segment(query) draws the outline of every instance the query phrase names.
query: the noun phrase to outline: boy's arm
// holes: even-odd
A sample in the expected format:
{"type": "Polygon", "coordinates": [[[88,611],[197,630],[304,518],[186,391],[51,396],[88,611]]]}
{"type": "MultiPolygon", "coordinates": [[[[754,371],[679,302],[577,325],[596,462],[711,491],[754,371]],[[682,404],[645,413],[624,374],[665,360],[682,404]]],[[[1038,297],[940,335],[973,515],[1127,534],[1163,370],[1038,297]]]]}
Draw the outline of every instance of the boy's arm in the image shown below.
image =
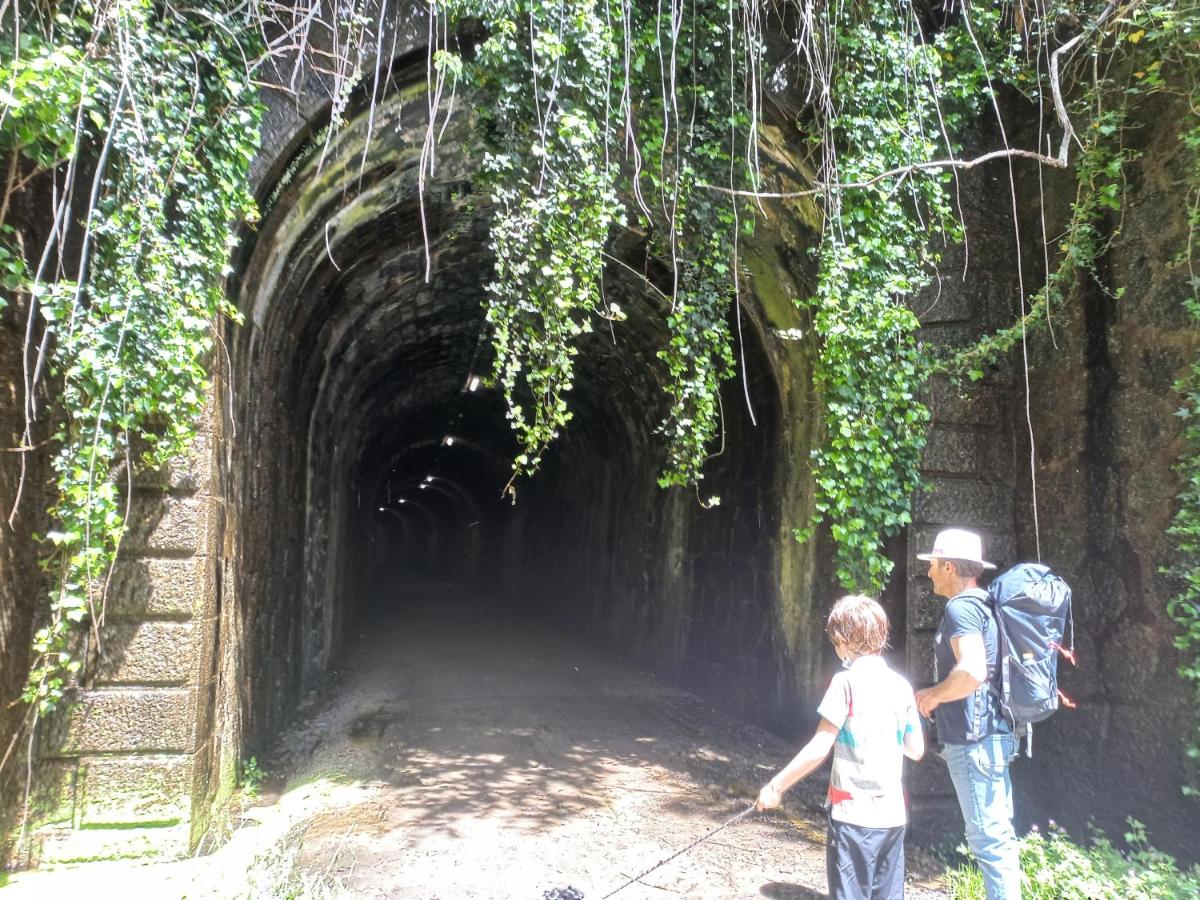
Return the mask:
{"type": "Polygon", "coordinates": [[[792,760],[765,785],[760,792],[756,805],[757,810],[771,809],[779,805],[782,794],[794,784],[818,768],[828,755],[833,746],[839,729],[826,719],[822,718],[814,735],[792,760]]]}
{"type": "Polygon", "coordinates": [[[923,757],[925,749],[924,735],[915,703],[908,707],[906,718],[905,730],[902,745],[904,755],[915,761],[923,757]]]}

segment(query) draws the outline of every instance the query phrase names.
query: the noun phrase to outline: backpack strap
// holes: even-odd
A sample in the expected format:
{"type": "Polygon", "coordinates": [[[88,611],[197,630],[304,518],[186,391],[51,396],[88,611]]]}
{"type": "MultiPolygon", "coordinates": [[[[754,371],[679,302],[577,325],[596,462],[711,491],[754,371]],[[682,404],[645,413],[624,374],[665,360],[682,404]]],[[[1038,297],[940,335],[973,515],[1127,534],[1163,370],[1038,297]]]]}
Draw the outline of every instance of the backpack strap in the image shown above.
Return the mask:
{"type": "Polygon", "coordinates": [[[1033,756],[1033,725],[1019,724],[1003,698],[1013,696],[1012,676],[1013,654],[1009,651],[1012,646],[1008,641],[1008,631],[1004,629],[1004,619],[995,611],[995,605],[990,602],[992,618],[996,619],[996,628],[1000,637],[996,644],[996,662],[1000,675],[1001,696],[997,698],[1001,713],[1013,727],[1013,732],[1018,740],[1025,737],[1025,756],[1033,756]]]}
{"type": "Polygon", "coordinates": [[[1001,670],[1000,659],[1005,633],[999,617],[996,612],[989,594],[983,588],[972,588],[960,593],[958,597],[967,598],[976,601],[980,608],[985,611],[988,616],[996,626],[998,634],[997,655],[997,665],[995,669],[987,672],[987,678],[989,685],[993,685],[1001,670]]]}
{"type": "Polygon", "coordinates": [[[988,690],[992,695],[1002,715],[1009,721],[1017,738],[1026,737],[1026,756],[1032,756],[1032,725],[1018,725],[1003,699],[1011,695],[1011,661],[1008,649],[1008,640],[1002,617],[997,614],[991,595],[981,588],[974,588],[964,592],[958,596],[966,596],[978,601],[981,607],[987,611],[997,628],[997,665],[995,671],[988,673],[988,690]]]}

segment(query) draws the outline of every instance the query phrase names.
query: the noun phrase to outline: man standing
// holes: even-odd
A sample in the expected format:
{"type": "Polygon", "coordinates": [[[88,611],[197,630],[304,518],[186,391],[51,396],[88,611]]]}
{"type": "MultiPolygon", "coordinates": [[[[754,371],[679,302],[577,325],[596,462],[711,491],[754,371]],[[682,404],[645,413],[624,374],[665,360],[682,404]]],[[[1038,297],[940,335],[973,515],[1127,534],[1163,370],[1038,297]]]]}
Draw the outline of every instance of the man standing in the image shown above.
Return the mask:
{"type": "Polygon", "coordinates": [[[917,557],[928,562],[934,593],[948,599],[935,640],[935,686],[916,692],[919,713],[935,720],[937,733],[964,818],[967,842],[982,873],[988,900],[1021,900],[1021,879],[1017,843],[1012,822],[1013,806],[1009,764],[1017,750],[1017,739],[988,686],[999,662],[999,631],[986,594],[977,584],[984,570],[996,567],[983,559],[980,535],[970,531],[949,528],[938,534],[931,552],[917,557]]]}

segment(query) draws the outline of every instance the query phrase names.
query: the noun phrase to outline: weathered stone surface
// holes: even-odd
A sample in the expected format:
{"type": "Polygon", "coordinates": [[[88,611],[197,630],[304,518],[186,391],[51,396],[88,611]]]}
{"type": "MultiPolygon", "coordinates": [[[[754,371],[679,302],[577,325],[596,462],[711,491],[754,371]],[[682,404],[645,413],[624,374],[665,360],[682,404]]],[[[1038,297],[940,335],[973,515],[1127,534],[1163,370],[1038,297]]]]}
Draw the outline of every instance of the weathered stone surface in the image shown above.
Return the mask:
{"type": "Polygon", "coordinates": [[[85,827],[99,827],[105,825],[139,823],[175,824],[186,822],[190,811],[193,770],[192,755],[170,756],[124,756],[84,757],[79,764],[83,773],[79,815],[79,821],[85,827]]]}
{"type": "Polygon", "coordinates": [[[963,838],[963,822],[961,810],[954,796],[927,798],[914,795],[911,802],[909,825],[910,832],[921,835],[922,843],[933,844],[961,842],[963,838]]]}
{"type": "Polygon", "coordinates": [[[1003,470],[1006,442],[1002,436],[991,430],[935,425],[930,428],[922,462],[922,471],[928,476],[943,474],[960,476],[987,477],[1003,470]]]}
{"type": "Polygon", "coordinates": [[[76,759],[48,760],[41,762],[32,789],[30,809],[30,824],[34,829],[44,825],[73,824],[76,807],[76,798],[80,782],[80,768],[76,759]]]}
{"type": "Polygon", "coordinates": [[[908,634],[906,647],[907,669],[911,683],[917,688],[934,684],[934,632],[916,632],[908,634]]]}
{"type": "Polygon", "coordinates": [[[206,487],[210,479],[213,448],[211,429],[206,428],[208,412],[201,419],[202,429],[184,454],[171,460],[160,470],[137,469],[135,473],[135,488],[147,491],[169,491],[177,493],[193,493],[206,487]]]}
{"type": "Polygon", "coordinates": [[[945,277],[936,280],[923,290],[909,303],[909,307],[917,314],[923,326],[955,322],[970,322],[976,310],[975,299],[970,292],[962,289],[960,281],[954,276],[945,277]]]}
{"type": "Polygon", "coordinates": [[[108,689],[87,692],[77,707],[72,710],[65,740],[57,755],[106,752],[168,751],[189,752],[195,748],[195,725],[194,690],[182,688],[108,689]]]}
{"type": "Polygon", "coordinates": [[[927,748],[926,755],[918,762],[905,761],[905,782],[910,795],[925,798],[955,798],[954,790],[947,766],[930,744],[927,748]]]}
{"type": "Polygon", "coordinates": [[[203,550],[202,540],[206,530],[211,501],[205,497],[173,497],[139,492],[134,498],[130,529],[123,542],[123,551],[134,553],[195,553],[203,550]]]}
{"type": "MultiPolygon", "coordinates": [[[[1004,310],[1012,289],[1010,274],[1005,272],[996,273],[984,270],[974,270],[964,281],[961,263],[956,259],[942,268],[940,274],[910,302],[909,306],[918,316],[924,328],[951,323],[962,323],[977,332],[982,328],[990,327],[998,312],[1004,310]]],[[[952,256],[958,258],[961,254],[953,251],[952,256]]]]}
{"type": "Polygon", "coordinates": [[[104,860],[174,858],[187,855],[189,848],[189,829],[186,824],[167,827],[150,827],[127,829],[95,829],[46,831],[37,836],[39,846],[34,850],[34,860],[42,865],[76,863],[104,860]]]}
{"type": "Polygon", "coordinates": [[[940,352],[950,348],[962,348],[970,346],[978,333],[978,327],[970,325],[946,324],[938,324],[928,328],[921,328],[919,342],[928,352],[940,352]]]}
{"type": "Polygon", "coordinates": [[[939,624],[946,600],[933,593],[931,584],[927,578],[911,578],[908,583],[907,602],[907,628],[911,631],[925,631],[935,629],[939,624]]]}
{"type": "Polygon", "coordinates": [[[999,387],[986,383],[954,384],[944,378],[934,378],[931,383],[927,402],[935,423],[964,425],[978,427],[999,427],[1003,419],[1003,394],[999,387]]]}
{"type": "Polygon", "coordinates": [[[211,606],[211,583],[206,568],[213,564],[210,557],[197,556],[183,559],[124,559],[117,566],[113,576],[107,610],[107,619],[140,619],[146,617],[184,617],[191,616],[211,606]]]}
{"type": "Polygon", "coordinates": [[[1159,676],[1159,657],[1164,647],[1159,631],[1150,625],[1133,622],[1124,622],[1104,638],[1099,650],[1105,662],[1104,669],[1105,685],[1110,696],[1116,700],[1137,701],[1146,696],[1159,676]]]}
{"type": "Polygon", "coordinates": [[[101,656],[96,677],[99,684],[183,685],[195,678],[197,661],[201,649],[198,644],[199,633],[191,622],[150,622],[136,623],[112,623],[105,630],[101,656]]]}
{"type": "Polygon", "coordinates": [[[928,482],[933,491],[918,493],[914,503],[913,519],[919,522],[980,527],[999,530],[1010,526],[1012,506],[1012,486],[1008,485],[965,479],[931,478],[928,482]]]}

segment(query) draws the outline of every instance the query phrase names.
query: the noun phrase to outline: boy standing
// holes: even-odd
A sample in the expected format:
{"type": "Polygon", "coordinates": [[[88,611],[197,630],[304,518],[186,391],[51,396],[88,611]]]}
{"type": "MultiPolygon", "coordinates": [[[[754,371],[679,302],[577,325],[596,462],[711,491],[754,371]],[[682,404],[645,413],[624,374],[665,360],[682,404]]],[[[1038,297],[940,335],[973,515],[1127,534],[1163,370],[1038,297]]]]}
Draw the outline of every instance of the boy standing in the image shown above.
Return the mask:
{"type": "Polygon", "coordinates": [[[853,594],[836,601],[825,628],[846,671],[836,674],[818,709],[821,720],[813,737],[795,757],[761,789],[756,806],[761,810],[778,806],[782,793],[816,769],[834,749],[828,797],[827,869],[830,900],[893,900],[904,895],[904,835],[907,818],[902,785],[903,756],[919,760],[925,748],[911,684],[890,668],[880,654],[887,644],[888,624],[885,612],[875,600],[853,594]]]}

